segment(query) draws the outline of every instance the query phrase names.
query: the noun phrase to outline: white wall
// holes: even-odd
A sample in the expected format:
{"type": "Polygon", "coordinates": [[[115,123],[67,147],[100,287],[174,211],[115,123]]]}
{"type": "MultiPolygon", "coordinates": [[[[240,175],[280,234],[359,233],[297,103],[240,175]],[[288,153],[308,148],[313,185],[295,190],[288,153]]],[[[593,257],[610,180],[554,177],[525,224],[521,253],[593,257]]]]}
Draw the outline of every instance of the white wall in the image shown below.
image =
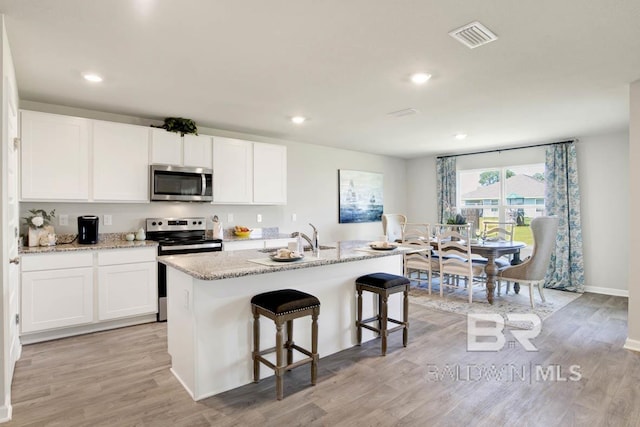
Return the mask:
{"type": "MultiPolygon", "coordinates": [[[[603,243],[610,239],[612,228],[619,223],[623,229],[628,229],[629,219],[629,181],[628,176],[629,136],[625,133],[580,138],[577,145],[583,233],[583,244],[585,271],[585,283],[587,291],[618,295],[627,295],[628,270],[628,242],[623,240],[618,242],[615,253],[603,247],[603,243]]],[[[435,158],[431,156],[410,160],[407,165],[407,178],[408,186],[407,203],[409,222],[437,222],[435,158]]],[[[538,163],[544,162],[544,148],[537,147],[526,149],[457,157],[457,168],[462,170],[538,163]]]]}
{"type": "Polygon", "coordinates": [[[629,135],[625,133],[580,138],[577,147],[579,177],[581,196],[581,216],[583,232],[583,244],[586,291],[628,296],[628,258],[629,247],[626,237],[629,226],[629,135]],[[602,244],[612,239],[612,235],[621,237],[612,248],[602,244]]]}
{"type": "MultiPolygon", "coordinates": [[[[256,141],[286,145],[288,152],[288,202],[286,206],[237,206],[173,202],[155,202],[146,204],[52,203],[21,203],[21,215],[31,208],[56,209],[56,215],[65,214],[70,216],[69,226],[64,227],[56,225],[56,233],[77,233],[76,217],[83,214],[113,215],[113,226],[100,225],[100,232],[104,233],[134,230],[143,226],[144,219],[149,217],[194,216],[210,216],[217,213],[225,228],[235,225],[244,225],[250,227],[279,227],[284,232],[300,231],[310,234],[311,229],[308,223],[312,223],[319,228],[321,242],[349,239],[374,239],[382,233],[381,223],[338,224],[338,168],[384,173],[384,199],[385,213],[404,212],[406,204],[406,161],[401,159],[256,136],[199,127],[199,134],[234,137],[256,141]],[[234,215],[233,224],[226,223],[229,212],[234,215]],[[262,224],[256,222],[256,214],[261,214],[263,218],[262,224]],[[291,216],[295,212],[298,221],[292,223],[291,216]]],[[[66,107],[24,101],[20,108],[32,110],[143,125],[159,123],[151,120],[66,107]]]]}

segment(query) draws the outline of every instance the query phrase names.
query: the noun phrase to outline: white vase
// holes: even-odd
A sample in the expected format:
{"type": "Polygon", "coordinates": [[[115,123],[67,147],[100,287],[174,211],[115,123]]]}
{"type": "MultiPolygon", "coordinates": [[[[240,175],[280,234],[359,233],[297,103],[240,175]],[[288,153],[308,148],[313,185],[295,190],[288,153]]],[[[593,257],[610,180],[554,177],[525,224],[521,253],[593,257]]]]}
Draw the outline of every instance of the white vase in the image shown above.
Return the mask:
{"type": "Polygon", "coordinates": [[[41,228],[35,228],[29,227],[28,230],[28,246],[31,247],[39,246],[39,243],[40,237],[44,230],[41,228]]]}

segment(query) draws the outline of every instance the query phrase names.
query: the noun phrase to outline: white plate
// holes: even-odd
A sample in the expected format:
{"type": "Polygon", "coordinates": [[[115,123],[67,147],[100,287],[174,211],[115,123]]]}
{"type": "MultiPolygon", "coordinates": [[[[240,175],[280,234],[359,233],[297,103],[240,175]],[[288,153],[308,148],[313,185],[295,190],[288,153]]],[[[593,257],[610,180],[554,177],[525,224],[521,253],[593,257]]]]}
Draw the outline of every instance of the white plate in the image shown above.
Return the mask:
{"type": "Polygon", "coordinates": [[[304,256],[296,257],[293,258],[289,257],[279,257],[276,255],[271,255],[270,257],[273,261],[280,262],[291,262],[300,260],[304,258],[304,256]]]}
{"type": "Polygon", "coordinates": [[[392,250],[397,248],[399,244],[393,243],[387,243],[385,247],[382,242],[372,242],[369,244],[370,248],[377,250],[392,250]]]}

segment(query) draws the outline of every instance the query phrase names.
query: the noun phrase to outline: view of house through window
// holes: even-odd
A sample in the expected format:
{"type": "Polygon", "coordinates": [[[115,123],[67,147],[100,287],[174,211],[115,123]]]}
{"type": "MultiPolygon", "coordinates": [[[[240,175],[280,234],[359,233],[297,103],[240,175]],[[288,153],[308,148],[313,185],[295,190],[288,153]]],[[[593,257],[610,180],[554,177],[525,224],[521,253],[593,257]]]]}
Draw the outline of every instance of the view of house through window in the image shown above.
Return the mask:
{"type": "Polygon", "coordinates": [[[533,239],[529,226],[532,218],[544,215],[544,197],[545,193],[544,170],[544,164],[523,165],[499,168],[467,170],[458,171],[457,207],[475,230],[482,230],[485,221],[497,221],[502,222],[513,221],[516,225],[515,229],[514,240],[525,242],[531,247],[533,239]]]}

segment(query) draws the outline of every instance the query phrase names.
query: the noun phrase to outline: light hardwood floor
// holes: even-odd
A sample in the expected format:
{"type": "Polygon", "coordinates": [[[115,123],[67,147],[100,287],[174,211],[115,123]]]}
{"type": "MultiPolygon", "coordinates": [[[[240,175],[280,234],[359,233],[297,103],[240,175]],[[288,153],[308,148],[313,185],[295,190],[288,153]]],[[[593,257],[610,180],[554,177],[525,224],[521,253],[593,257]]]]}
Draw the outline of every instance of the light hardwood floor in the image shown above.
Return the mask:
{"type": "Polygon", "coordinates": [[[170,362],[166,349],[166,324],[156,323],[26,346],[16,369],[13,387],[13,419],[7,426],[327,426],[453,426],[470,425],[611,426],[640,425],[640,354],[621,349],[627,334],[627,302],[625,298],[586,294],[545,320],[541,335],[533,341],[539,352],[526,352],[519,345],[509,346],[498,352],[467,352],[466,347],[466,317],[430,310],[415,304],[410,305],[410,342],[406,349],[401,347],[401,333],[391,335],[387,357],[379,357],[379,340],[321,359],[317,386],[309,387],[309,366],[300,367],[285,375],[285,399],[276,402],[273,377],[194,403],[168,370],[170,362]],[[561,369],[561,376],[556,381],[535,379],[535,365],[561,369]],[[579,365],[580,381],[561,381],[570,378],[570,365],[579,365]],[[497,369],[506,369],[501,378],[493,371],[479,375],[480,368],[491,369],[492,365],[497,369]],[[459,377],[444,375],[445,369],[461,368],[459,377]]]}

